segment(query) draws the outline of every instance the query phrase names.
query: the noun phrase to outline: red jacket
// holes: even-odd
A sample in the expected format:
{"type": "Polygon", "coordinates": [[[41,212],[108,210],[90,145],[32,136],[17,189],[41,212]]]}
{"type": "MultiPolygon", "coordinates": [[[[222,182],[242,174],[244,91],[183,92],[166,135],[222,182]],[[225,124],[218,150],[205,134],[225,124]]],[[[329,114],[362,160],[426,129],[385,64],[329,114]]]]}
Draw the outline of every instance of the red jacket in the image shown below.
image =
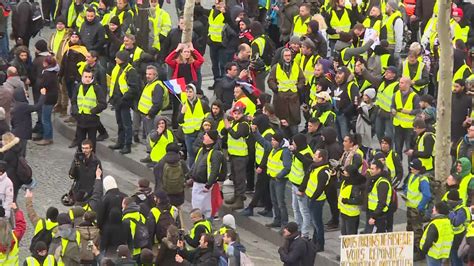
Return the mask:
{"type": "MultiPolygon", "coordinates": [[[[19,246],[19,243],[24,235],[26,231],[26,223],[23,212],[19,209],[18,208],[15,212],[15,229],[13,230],[12,231],[17,239],[19,246]]],[[[6,251],[6,247],[2,246],[0,246],[0,253],[5,253],[6,251]]],[[[15,244],[15,241],[13,238],[11,245],[12,248],[15,244]]]]}
{"type": "MultiPolygon", "coordinates": [[[[197,80],[197,69],[204,63],[204,59],[202,55],[200,54],[198,50],[194,49],[192,52],[192,56],[196,59],[195,60],[191,65],[191,73],[193,80],[197,80]]],[[[178,78],[178,74],[179,64],[176,58],[177,58],[177,54],[176,50],[174,50],[166,57],[165,61],[173,70],[172,79],[174,79],[178,78]]]]}

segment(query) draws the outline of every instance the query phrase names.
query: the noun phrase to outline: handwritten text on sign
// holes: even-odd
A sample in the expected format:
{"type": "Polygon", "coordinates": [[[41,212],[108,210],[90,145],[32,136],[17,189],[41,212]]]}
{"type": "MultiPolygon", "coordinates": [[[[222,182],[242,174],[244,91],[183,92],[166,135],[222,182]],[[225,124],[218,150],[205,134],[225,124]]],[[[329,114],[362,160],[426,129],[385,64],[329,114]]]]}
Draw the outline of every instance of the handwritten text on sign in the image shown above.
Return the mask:
{"type": "Polygon", "coordinates": [[[355,235],[341,236],[341,242],[340,265],[345,266],[403,266],[413,266],[413,232],[394,232],[392,233],[371,234],[361,235],[355,235]]]}

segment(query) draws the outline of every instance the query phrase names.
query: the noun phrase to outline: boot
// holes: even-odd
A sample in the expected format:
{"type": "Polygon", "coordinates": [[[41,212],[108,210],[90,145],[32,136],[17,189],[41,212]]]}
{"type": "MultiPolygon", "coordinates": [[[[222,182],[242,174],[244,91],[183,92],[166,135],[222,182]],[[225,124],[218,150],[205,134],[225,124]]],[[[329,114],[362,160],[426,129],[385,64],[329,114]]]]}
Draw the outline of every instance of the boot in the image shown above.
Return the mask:
{"type": "Polygon", "coordinates": [[[127,154],[131,153],[131,145],[124,145],[122,149],[120,151],[121,154],[127,154]]]}
{"type": "Polygon", "coordinates": [[[242,216],[246,216],[247,217],[255,215],[253,213],[253,208],[248,207],[246,208],[240,213],[242,216]]]}
{"type": "Polygon", "coordinates": [[[236,201],[236,197],[234,196],[233,196],[230,198],[225,200],[225,204],[229,204],[228,205],[232,204],[236,201]]]}
{"type": "Polygon", "coordinates": [[[109,145],[108,148],[115,150],[121,150],[124,146],[123,144],[117,143],[113,145],[109,145]]]}
{"type": "Polygon", "coordinates": [[[230,208],[233,210],[243,209],[244,207],[244,203],[240,197],[236,199],[234,203],[228,206],[230,208]]]}
{"type": "Polygon", "coordinates": [[[142,159],[140,159],[140,162],[145,163],[151,163],[152,161],[150,157],[148,156],[142,159]]]}
{"type": "Polygon", "coordinates": [[[74,148],[74,147],[78,146],[78,144],[76,140],[74,139],[68,147],[69,148],[74,148]]]}
{"type": "Polygon", "coordinates": [[[134,139],[133,137],[135,143],[140,143],[139,135],[138,134],[134,135],[134,139]]]}
{"type": "Polygon", "coordinates": [[[98,135],[97,139],[96,139],[99,143],[99,141],[103,141],[109,138],[109,137],[108,133],[106,133],[98,135]]]}

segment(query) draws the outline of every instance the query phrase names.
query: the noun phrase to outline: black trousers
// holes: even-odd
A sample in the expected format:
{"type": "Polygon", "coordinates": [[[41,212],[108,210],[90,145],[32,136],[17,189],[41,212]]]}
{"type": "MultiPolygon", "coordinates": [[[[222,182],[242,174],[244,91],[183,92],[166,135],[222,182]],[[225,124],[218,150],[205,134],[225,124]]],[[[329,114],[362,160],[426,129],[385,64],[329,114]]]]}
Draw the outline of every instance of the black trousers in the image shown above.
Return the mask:
{"type": "Polygon", "coordinates": [[[361,216],[356,216],[352,217],[341,214],[341,235],[349,235],[358,234],[359,221],[359,217],[361,216]]]}
{"type": "Polygon", "coordinates": [[[98,124],[97,130],[100,136],[101,135],[108,134],[106,129],[102,123],[102,122],[99,121],[99,126],[98,124]]]}
{"type": "Polygon", "coordinates": [[[259,202],[263,202],[265,210],[272,210],[272,205],[270,195],[269,185],[270,181],[270,177],[266,174],[266,170],[264,169],[261,174],[257,174],[257,181],[255,187],[255,193],[251,201],[248,206],[250,208],[255,208],[258,204],[259,202]]]}
{"type": "Polygon", "coordinates": [[[338,206],[338,195],[337,193],[338,185],[337,181],[335,177],[331,177],[331,179],[325,191],[327,197],[327,201],[330,207],[331,215],[332,216],[330,221],[329,222],[333,224],[338,225],[339,223],[339,214],[340,214],[338,206]]]}
{"type": "Polygon", "coordinates": [[[76,131],[77,145],[78,143],[78,150],[81,151],[82,149],[81,145],[82,141],[86,139],[87,138],[92,141],[94,149],[92,150],[96,151],[96,141],[97,127],[88,127],[86,128],[77,126],[76,131]]]}

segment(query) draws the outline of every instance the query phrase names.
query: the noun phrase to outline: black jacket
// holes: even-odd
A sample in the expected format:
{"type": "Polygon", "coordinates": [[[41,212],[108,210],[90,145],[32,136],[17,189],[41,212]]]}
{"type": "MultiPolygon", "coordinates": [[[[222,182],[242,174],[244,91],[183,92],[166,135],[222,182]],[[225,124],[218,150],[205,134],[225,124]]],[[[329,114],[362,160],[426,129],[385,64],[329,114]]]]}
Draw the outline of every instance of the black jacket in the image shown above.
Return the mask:
{"type": "Polygon", "coordinates": [[[59,91],[59,84],[58,75],[59,65],[56,65],[56,66],[45,69],[41,75],[38,88],[41,89],[41,88],[45,88],[47,89],[46,96],[45,105],[55,105],[57,102],[59,91]]]}
{"type": "Polygon", "coordinates": [[[105,25],[105,33],[107,34],[106,47],[106,57],[107,55],[109,61],[114,63],[112,64],[115,65],[115,61],[114,61],[116,53],[118,52],[123,42],[123,37],[124,35],[122,31],[120,26],[114,31],[112,32],[107,25],[106,27],[105,25]]]}
{"type": "MultiPolygon", "coordinates": [[[[62,58],[61,64],[61,68],[59,72],[59,77],[63,78],[67,81],[74,81],[78,82],[81,81],[81,74],[79,73],[77,63],[85,61],[85,55],[71,48],[70,48],[65,51],[65,52],[62,58]]],[[[79,44],[71,44],[71,42],[69,42],[70,47],[77,46],[83,46],[79,44]]]]}
{"type": "Polygon", "coordinates": [[[198,248],[195,250],[191,251],[185,250],[187,249],[179,250],[178,249],[178,254],[182,256],[184,259],[183,263],[180,265],[189,266],[217,266],[218,264],[219,256],[218,252],[214,251],[213,247],[205,249],[198,248]]]}
{"type": "Polygon", "coordinates": [[[341,157],[343,153],[343,149],[341,143],[337,142],[337,136],[336,131],[335,129],[331,127],[327,127],[322,130],[322,135],[324,138],[323,146],[320,148],[326,149],[328,152],[328,159],[332,159],[339,160],[341,157]]]}
{"type": "Polygon", "coordinates": [[[120,209],[115,208],[109,213],[107,213],[108,217],[108,222],[104,224],[100,231],[101,233],[100,245],[101,251],[105,251],[105,256],[115,256],[117,253],[117,249],[119,245],[126,244],[126,240],[125,235],[122,228],[122,214],[120,209]]]}
{"type": "Polygon", "coordinates": [[[222,101],[222,107],[223,111],[225,111],[229,110],[232,106],[232,105],[234,98],[234,90],[236,83],[237,79],[236,78],[232,78],[230,77],[226,74],[220,79],[216,83],[214,87],[214,90],[216,94],[216,98],[222,101]]]}
{"type": "Polygon", "coordinates": [[[28,101],[23,90],[16,90],[13,95],[15,100],[13,107],[11,111],[11,117],[12,133],[16,136],[21,139],[31,139],[32,135],[32,120],[31,113],[39,110],[42,106],[46,100],[46,96],[41,96],[37,104],[33,105],[29,105],[28,101]]]}
{"type": "Polygon", "coordinates": [[[305,240],[301,236],[300,232],[296,232],[291,235],[285,239],[284,245],[278,249],[279,255],[280,255],[280,259],[284,264],[284,266],[303,266],[304,259],[307,254],[307,244],[305,240]]]}
{"type": "MultiPolygon", "coordinates": [[[[432,224],[428,224],[426,228],[423,230],[427,231],[426,234],[426,238],[424,243],[421,247],[421,252],[425,254],[427,254],[429,250],[438,239],[439,235],[439,233],[436,227],[432,224]]],[[[446,216],[441,214],[437,214],[439,215],[434,216],[431,221],[438,219],[450,219],[446,216]]]]}
{"type": "Polygon", "coordinates": [[[79,32],[81,39],[83,43],[89,51],[93,50],[98,52],[102,52],[103,47],[105,43],[105,30],[98,17],[97,17],[91,22],[85,20],[82,25],[79,32]]]}
{"type": "MultiPolygon", "coordinates": [[[[184,239],[188,245],[192,246],[194,248],[198,248],[200,239],[202,234],[207,233],[207,230],[205,226],[201,224],[195,227],[194,236],[194,238],[191,238],[189,234],[184,236],[184,239]]],[[[202,221],[202,220],[195,222],[193,226],[194,227],[196,223],[202,221]]]]}
{"type": "MultiPolygon", "coordinates": [[[[319,171],[317,178],[318,179],[318,183],[315,191],[311,199],[317,199],[325,190],[327,186],[327,182],[330,177],[330,176],[327,171],[323,169],[319,171]]],[[[309,179],[312,171],[319,167],[323,165],[327,165],[327,163],[313,163],[308,171],[306,172],[301,185],[300,185],[298,189],[300,192],[304,192],[306,190],[309,179]]]]}
{"type": "MultiPolygon", "coordinates": [[[[171,151],[166,153],[164,157],[156,164],[153,171],[155,178],[155,191],[162,189],[163,168],[165,163],[175,164],[179,162],[182,166],[183,172],[186,175],[188,172],[186,161],[182,160],[180,154],[171,151]]],[[[184,192],[179,194],[173,195],[169,195],[170,203],[175,206],[179,206],[184,203],[184,192]]]]}
{"type": "Polygon", "coordinates": [[[203,147],[192,168],[190,174],[193,180],[198,183],[205,183],[207,189],[210,189],[217,180],[221,167],[226,167],[224,156],[219,147],[219,145],[215,145],[212,147],[203,146],[203,147]],[[213,150],[210,160],[211,164],[211,172],[212,173],[207,173],[208,164],[207,166],[207,158],[209,153],[212,148],[213,150]],[[208,179],[208,174],[210,175],[208,179]]]}
{"type": "Polygon", "coordinates": [[[470,112],[472,111],[472,97],[467,95],[464,91],[460,93],[452,93],[451,122],[451,141],[455,141],[459,140],[459,138],[463,137],[467,130],[463,127],[463,123],[466,118],[466,116],[470,116],[470,112]]]}
{"type": "Polygon", "coordinates": [[[93,152],[89,158],[85,158],[85,154],[79,153],[75,155],[74,159],[71,164],[69,172],[69,176],[76,181],[75,185],[73,189],[74,192],[83,191],[87,192],[87,198],[91,196],[93,191],[96,174],[97,165],[102,169],[101,161],[100,161],[93,152]]]}
{"type": "MultiPolygon", "coordinates": [[[[109,101],[116,107],[123,105],[130,107],[132,107],[135,101],[137,101],[140,94],[140,78],[138,72],[132,67],[126,74],[125,78],[127,82],[128,87],[128,91],[122,95],[121,91],[120,91],[118,82],[117,81],[114,88],[110,88],[113,92],[113,94],[109,101]]],[[[121,70],[119,71],[117,79],[121,74],[123,70],[127,65],[126,63],[120,65],[121,70]]]]}
{"type": "Polygon", "coordinates": [[[128,196],[117,188],[112,188],[105,192],[105,195],[103,196],[101,204],[99,206],[97,213],[98,227],[102,230],[104,224],[108,223],[109,215],[112,209],[116,209],[121,210],[122,208],[122,199],[128,196]]]}
{"type": "MultiPolygon", "coordinates": [[[[386,200],[388,196],[388,193],[390,188],[386,182],[380,182],[376,189],[377,189],[378,198],[378,202],[375,210],[373,211],[367,211],[371,213],[368,216],[375,219],[386,214],[387,213],[382,210],[385,208],[386,204],[386,200]]],[[[370,193],[377,180],[380,178],[384,178],[386,177],[379,176],[377,177],[372,177],[368,180],[367,191],[367,196],[370,193]]]]}
{"type": "Polygon", "coordinates": [[[17,4],[15,8],[13,8],[12,17],[12,35],[13,39],[21,38],[24,40],[30,40],[32,33],[31,21],[33,16],[32,5],[26,0],[24,0],[17,4]]]}
{"type": "Polygon", "coordinates": [[[74,89],[73,96],[71,99],[71,115],[76,119],[78,127],[85,128],[98,127],[100,123],[100,119],[99,114],[107,108],[106,95],[106,91],[101,87],[97,84],[87,85],[83,85],[82,83],[78,83],[74,89]],[[80,114],[78,107],[78,97],[79,89],[82,84],[83,88],[84,96],[89,89],[93,88],[95,90],[97,106],[91,109],[91,114],[80,114]]]}
{"type": "Polygon", "coordinates": [[[7,163],[6,172],[8,177],[12,181],[14,186],[15,194],[16,196],[17,190],[23,183],[17,178],[16,171],[18,166],[18,162],[20,155],[21,148],[19,144],[19,138],[15,137],[11,142],[1,148],[0,149],[0,159],[7,163]]]}

